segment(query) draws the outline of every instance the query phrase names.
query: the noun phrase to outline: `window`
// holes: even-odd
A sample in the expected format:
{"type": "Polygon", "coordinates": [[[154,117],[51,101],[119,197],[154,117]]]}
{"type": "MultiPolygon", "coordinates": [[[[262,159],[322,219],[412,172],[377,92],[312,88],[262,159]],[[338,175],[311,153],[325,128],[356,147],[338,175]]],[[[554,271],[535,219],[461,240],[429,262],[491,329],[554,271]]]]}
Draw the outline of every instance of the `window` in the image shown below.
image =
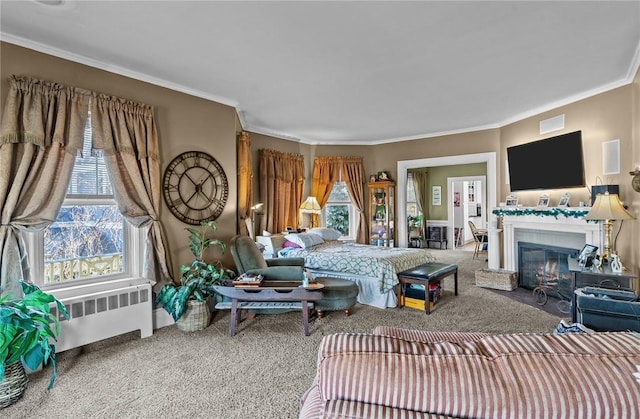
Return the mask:
{"type": "Polygon", "coordinates": [[[91,127],[90,116],[85,127],[83,148],[76,158],[66,197],[55,221],[42,232],[32,234],[28,237],[29,245],[29,255],[33,273],[32,278],[39,286],[66,286],[83,282],[99,282],[140,273],[132,260],[140,259],[133,241],[137,237],[136,230],[126,221],[117,208],[105,161],[101,154],[91,150],[91,127]]]}
{"type": "Polygon", "coordinates": [[[352,203],[346,185],[345,181],[336,181],[333,186],[328,200],[323,209],[324,226],[338,231],[343,235],[345,239],[355,239],[357,227],[357,219],[358,215],[354,205],[352,203]]]}

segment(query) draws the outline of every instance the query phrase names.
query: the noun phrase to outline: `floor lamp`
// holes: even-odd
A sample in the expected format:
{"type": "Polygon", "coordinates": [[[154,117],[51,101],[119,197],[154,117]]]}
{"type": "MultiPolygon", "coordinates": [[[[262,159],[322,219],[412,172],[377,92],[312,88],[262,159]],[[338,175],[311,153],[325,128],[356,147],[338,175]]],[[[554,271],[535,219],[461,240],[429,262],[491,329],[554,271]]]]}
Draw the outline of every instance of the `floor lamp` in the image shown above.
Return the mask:
{"type": "Polygon", "coordinates": [[[310,227],[312,228],[316,227],[315,223],[315,219],[316,215],[321,213],[321,208],[315,196],[310,196],[301,204],[300,209],[301,213],[305,213],[310,214],[310,227]]]}
{"type": "Polygon", "coordinates": [[[262,227],[256,224],[256,217],[257,215],[262,216],[263,214],[260,210],[263,205],[263,203],[259,203],[251,207],[251,214],[252,226],[249,232],[250,237],[255,240],[258,231],[260,231],[258,227],[262,227]]]}
{"type": "Polygon", "coordinates": [[[606,192],[603,194],[598,194],[589,212],[585,217],[586,220],[603,220],[605,240],[604,250],[600,257],[600,266],[606,258],[609,259],[612,255],[616,253],[611,240],[611,231],[614,220],[621,220],[634,219],[633,215],[628,212],[621,203],[617,194],[610,194],[606,192]]]}

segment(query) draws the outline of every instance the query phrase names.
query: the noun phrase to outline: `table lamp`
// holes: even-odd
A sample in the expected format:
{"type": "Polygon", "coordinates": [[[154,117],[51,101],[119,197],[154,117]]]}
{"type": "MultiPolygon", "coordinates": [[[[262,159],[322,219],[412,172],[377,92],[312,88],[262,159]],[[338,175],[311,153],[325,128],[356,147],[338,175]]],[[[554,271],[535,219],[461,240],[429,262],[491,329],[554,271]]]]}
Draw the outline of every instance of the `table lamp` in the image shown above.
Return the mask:
{"type": "Polygon", "coordinates": [[[633,215],[628,212],[621,203],[617,194],[610,194],[606,192],[603,194],[598,194],[589,213],[584,217],[588,220],[602,220],[604,225],[605,240],[604,251],[600,256],[600,263],[601,265],[605,258],[609,258],[615,253],[615,249],[612,248],[611,233],[613,222],[615,220],[621,220],[634,219],[633,215]]]}
{"type": "Polygon", "coordinates": [[[300,205],[300,209],[301,213],[305,213],[310,214],[310,227],[313,228],[316,226],[315,223],[316,214],[321,214],[321,208],[315,196],[308,196],[304,202],[300,205]]]}

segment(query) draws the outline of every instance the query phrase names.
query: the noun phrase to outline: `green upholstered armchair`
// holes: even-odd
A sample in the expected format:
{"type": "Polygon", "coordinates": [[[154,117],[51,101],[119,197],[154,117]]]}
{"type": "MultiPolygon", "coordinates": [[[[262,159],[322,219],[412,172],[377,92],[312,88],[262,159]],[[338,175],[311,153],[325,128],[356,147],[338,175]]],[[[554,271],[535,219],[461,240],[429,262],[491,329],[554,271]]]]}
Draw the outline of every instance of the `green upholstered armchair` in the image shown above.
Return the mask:
{"type": "Polygon", "coordinates": [[[283,258],[265,259],[254,241],[249,236],[237,235],[232,238],[230,244],[230,249],[239,275],[244,273],[257,274],[262,274],[266,280],[278,280],[301,281],[303,276],[304,258],[283,258]]]}

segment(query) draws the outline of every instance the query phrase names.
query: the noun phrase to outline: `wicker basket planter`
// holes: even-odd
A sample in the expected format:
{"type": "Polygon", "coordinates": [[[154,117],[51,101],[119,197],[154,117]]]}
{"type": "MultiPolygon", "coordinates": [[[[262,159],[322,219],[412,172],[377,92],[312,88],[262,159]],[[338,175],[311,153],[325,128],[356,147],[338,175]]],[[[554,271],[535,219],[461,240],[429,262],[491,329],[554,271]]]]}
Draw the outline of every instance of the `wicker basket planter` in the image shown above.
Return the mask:
{"type": "Polygon", "coordinates": [[[476,286],[508,291],[514,290],[518,285],[518,280],[517,273],[512,271],[497,269],[481,269],[475,271],[476,286]]]}
{"type": "Polygon", "coordinates": [[[6,365],[4,376],[0,383],[0,408],[8,407],[20,399],[23,395],[27,387],[28,379],[27,375],[21,361],[6,365]]]}
{"type": "Polygon", "coordinates": [[[208,301],[200,302],[196,300],[189,300],[187,303],[187,308],[184,313],[176,322],[177,327],[184,332],[191,332],[205,329],[210,324],[211,318],[211,313],[209,307],[208,301]]]}

